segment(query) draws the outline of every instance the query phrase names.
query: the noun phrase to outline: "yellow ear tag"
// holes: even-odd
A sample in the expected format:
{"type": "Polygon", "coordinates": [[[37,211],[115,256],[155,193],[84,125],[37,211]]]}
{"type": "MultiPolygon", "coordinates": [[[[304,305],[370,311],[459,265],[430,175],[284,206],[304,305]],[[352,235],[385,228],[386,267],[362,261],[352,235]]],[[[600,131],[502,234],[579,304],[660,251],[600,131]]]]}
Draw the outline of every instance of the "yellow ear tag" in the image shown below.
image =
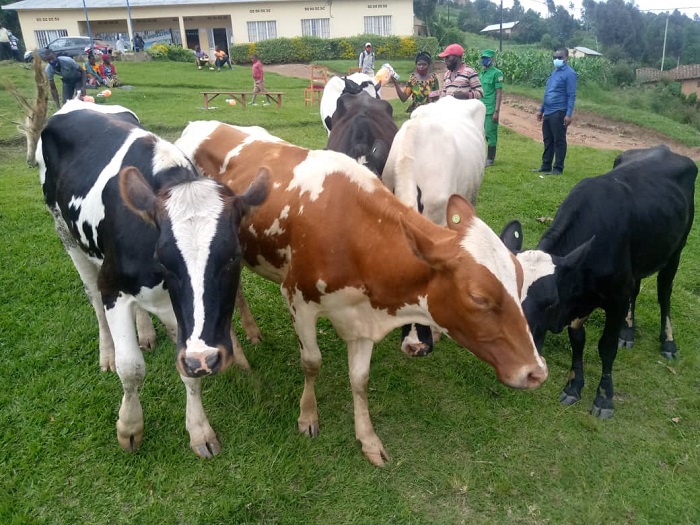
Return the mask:
{"type": "Polygon", "coordinates": [[[454,214],[451,219],[454,224],[456,224],[460,223],[461,219],[461,218],[458,214],[454,214]]]}

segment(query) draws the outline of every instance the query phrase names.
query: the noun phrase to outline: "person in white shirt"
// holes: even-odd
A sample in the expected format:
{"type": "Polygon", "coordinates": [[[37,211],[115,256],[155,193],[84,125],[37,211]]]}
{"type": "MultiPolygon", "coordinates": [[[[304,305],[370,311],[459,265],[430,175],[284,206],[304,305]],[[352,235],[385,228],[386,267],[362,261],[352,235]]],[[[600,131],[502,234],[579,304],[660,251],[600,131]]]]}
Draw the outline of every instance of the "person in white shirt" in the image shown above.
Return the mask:
{"type": "Polygon", "coordinates": [[[367,42],[364,49],[359,57],[358,66],[362,70],[361,72],[370,76],[374,77],[375,74],[374,69],[374,64],[375,56],[372,50],[372,46],[370,42],[367,42]]]}

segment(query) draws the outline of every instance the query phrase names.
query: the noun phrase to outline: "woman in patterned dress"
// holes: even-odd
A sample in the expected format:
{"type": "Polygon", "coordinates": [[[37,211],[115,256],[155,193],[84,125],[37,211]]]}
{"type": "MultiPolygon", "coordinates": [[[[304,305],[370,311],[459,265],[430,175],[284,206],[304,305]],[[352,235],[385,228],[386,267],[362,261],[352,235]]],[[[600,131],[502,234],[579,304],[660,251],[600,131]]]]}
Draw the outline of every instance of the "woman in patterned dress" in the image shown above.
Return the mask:
{"type": "Polygon", "coordinates": [[[436,74],[430,72],[431,56],[427,51],[421,51],[416,56],[415,60],[416,68],[411,74],[408,81],[405,86],[401,86],[394,78],[394,83],[397,95],[403,103],[410,97],[412,97],[412,102],[405,112],[410,113],[417,107],[438,98],[439,86],[439,81],[436,74]]]}

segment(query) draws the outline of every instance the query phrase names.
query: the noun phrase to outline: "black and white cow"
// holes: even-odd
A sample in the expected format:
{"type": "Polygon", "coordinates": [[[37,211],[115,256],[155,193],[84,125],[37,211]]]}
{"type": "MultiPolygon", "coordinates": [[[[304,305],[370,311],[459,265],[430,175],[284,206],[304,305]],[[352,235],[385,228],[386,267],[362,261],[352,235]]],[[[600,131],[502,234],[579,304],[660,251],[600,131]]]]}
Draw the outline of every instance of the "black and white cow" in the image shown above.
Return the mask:
{"type": "Polygon", "coordinates": [[[332,128],[332,117],[336,110],[338,98],[343,94],[350,94],[355,95],[363,93],[369,95],[371,98],[380,99],[381,83],[375,82],[374,78],[364,73],[354,73],[344,77],[334,76],[329,80],[324,88],[320,103],[320,113],[322,122],[329,135],[332,128]]]}
{"type": "MultiPolygon", "coordinates": [[[[186,425],[193,451],[204,458],[218,453],[221,448],[204,412],[200,397],[200,377],[222,371],[234,362],[246,368],[247,364],[241,350],[234,347],[229,329],[240,272],[241,255],[237,235],[239,222],[250,207],[264,201],[267,183],[262,177],[240,198],[212,179],[200,177],[187,157],[176,147],[142,128],[136,115],[120,106],[100,106],[75,100],[69,102],[48,121],[37,147],[37,158],[45,201],[55,220],[56,230],[82,279],[98,319],[100,335],[100,363],[103,370],[116,368],[124,389],[116,430],[121,447],[131,452],[140,445],[143,435],[143,416],[138,391],[145,375],[145,364],[135,332],[135,314],[141,307],[159,317],[177,343],[176,365],[187,390],[186,425]]],[[[150,325],[150,318],[144,314],[138,321],[150,325]]]]}
{"type": "MultiPolygon", "coordinates": [[[[694,218],[694,191],[698,168],[691,159],[674,153],[664,145],[648,149],[629,151],[620,155],[609,173],[580,181],[562,203],[551,225],[543,235],[536,249],[516,254],[525,274],[521,296],[523,305],[537,348],[541,350],[546,331],[559,332],[567,326],[572,349],[572,364],[569,379],[560,397],[562,404],[570,405],[580,400],[584,384],[583,353],[585,342],[584,322],[594,309],[602,308],[606,315],[604,330],[598,345],[602,366],[602,374],[591,413],[600,418],[611,418],[614,412],[612,369],[619,345],[631,347],[633,343],[635,301],[640,289],[640,280],[657,272],[657,292],[661,316],[661,354],[670,359],[678,354],[670,319],[670,300],[674,276],[694,218]]],[[[515,221],[504,228],[502,239],[511,249],[520,250],[522,242],[521,225],[515,221]]]]}
{"type": "Polygon", "coordinates": [[[332,118],[332,127],[328,138],[327,149],[344,153],[368,168],[380,178],[388,157],[391,146],[398,129],[394,121],[392,106],[386,101],[373,98],[368,96],[355,94],[342,94],[337,101],[337,106],[332,118]]]}

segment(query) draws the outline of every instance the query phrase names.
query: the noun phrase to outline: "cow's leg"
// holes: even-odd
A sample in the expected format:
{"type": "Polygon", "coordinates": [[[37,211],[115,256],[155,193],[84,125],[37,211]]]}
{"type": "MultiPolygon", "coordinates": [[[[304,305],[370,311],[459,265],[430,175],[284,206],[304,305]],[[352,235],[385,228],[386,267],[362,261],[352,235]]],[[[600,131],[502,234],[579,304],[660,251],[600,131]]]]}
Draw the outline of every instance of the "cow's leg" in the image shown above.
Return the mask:
{"type": "Polygon", "coordinates": [[[614,413],[614,393],[612,371],[618,348],[617,341],[619,334],[629,302],[629,297],[624,297],[621,301],[606,308],[606,318],[604,330],[598,345],[598,350],[602,365],[602,374],[591,411],[592,415],[602,419],[612,418],[614,413]]]}
{"type": "Polygon", "coordinates": [[[181,375],[181,379],[185,385],[187,394],[186,409],[186,428],[190,436],[190,447],[197,455],[203,458],[210,458],[218,454],[221,450],[220,444],[214,431],[210,425],[202,404],[201,397],[201,379],[188,377],[181,375]]]}
{"type": "Polygon", "coordinates": [[[62,218],[54,212],[55,228],[83,282],[85,291],[94,310],[98,322],[99,338],[99,364],[101,372],[116,371],[114,342],[106,319],[101,295],[98,289],[97,282],[99,267],[89,260],[70,233],[62,218]]]}
{"type": "Polygon", "coordinates": [[[136,315],[136,322],[139,347],[144,350],[151,350],[155,348],[156,344],[156,334],[152,320],[149,314],[142,308],[137,306],[135,311],[136,315]]]}
{"type": "Polygon", "coordinates": [[[635,281],[633,296],[630,298],[628,310],[624,323],[620,331],[618,342],[618,347],[623,348],[631,348],[634,346],[635,316],[636,301],[640,290],[641,280],[639,279],[635,281]]]}
{"type": "Polygon", "coordinates": [[[242,291],[242,286],[240,282],[236,295],[235,306],[239,313],[240,314],[241,324],[249,341],[256,344],[262,340],[262,335],[260,330],[256,323],[251,311],[248,306],[242,291]]]}
{"type": "Polygon", "coordinates": [[[114,341],[116,369],[122,384],[124,393],[119,412],[119,418],[117,422],[117,435],[120,446],[127,451],[135,451],[140,445],[143,438],[143,414],[139,398],[139,390],[145,375],[145,362],[136,337],[134,313],[135,303],[132,297],[121,295],[112,307],[104,309],[114,341]]]}
{"type": "Polygon", "coordinates": [[[422,357],[427,355],[433,351],[433,336],[431,327],[417,324],[403,325],[401,329],[402,339],[401,348],[403,352],[412,357],[422,357]]]}
{"type": "Polygon", "coordinates": [[[246,371],[250,370],[250,365],[246,357],[243,349],[238,340],[234,330],[231,327],[230,334],[232,344],[234,365],[238,368],[242,370],[246,371]]]}
{"type": "Polygon", "coordinates": [[[572,363],[567,383],[559,397],[560,404],[568,405],[572,405],[581,399],[581,392],[585,382],[583,366],[583,356],[586,339],[585,327],[584,324],[585,320],[577,319],[568,327],[568,333],[572,351],[572,363]]]}
{"type": "Polygon", "coordinates": [[[315,381],[321,366],[322,358],[317,342],[316,333],[316,312],[304,304],[295,304],[290,306],[295,329],[300,343],[301,363],[305,378],[303,393],[300,402],[300,415],[298,419],[298,431],[310,437],[317,437],[320,431],[315,390],[315,381]]]}
{"type": "Polygon", "coordinates": [[[671,320],[670,315],[670,304],[674,278],[679,264],[681,250],[679,250],[669,261],[666,266],[659,271],[657,278],[657,297],[660,309],[661,327],[660,333],[661,353],[666,359],[673,359],[677,357],[677,347],[674,340],[671,320]]]}
{"type": "Polygon", "coordinates": [[[368,339],[360,339],[348,342],[348,357],[350,382],[353,395],[355,428],[356,439],[361,442],[364,455],[375,465],[380,466],[390,459],[381,441],[375,432],[370,418],[367,398],[370,364],[374,342],[368,339]]]}

